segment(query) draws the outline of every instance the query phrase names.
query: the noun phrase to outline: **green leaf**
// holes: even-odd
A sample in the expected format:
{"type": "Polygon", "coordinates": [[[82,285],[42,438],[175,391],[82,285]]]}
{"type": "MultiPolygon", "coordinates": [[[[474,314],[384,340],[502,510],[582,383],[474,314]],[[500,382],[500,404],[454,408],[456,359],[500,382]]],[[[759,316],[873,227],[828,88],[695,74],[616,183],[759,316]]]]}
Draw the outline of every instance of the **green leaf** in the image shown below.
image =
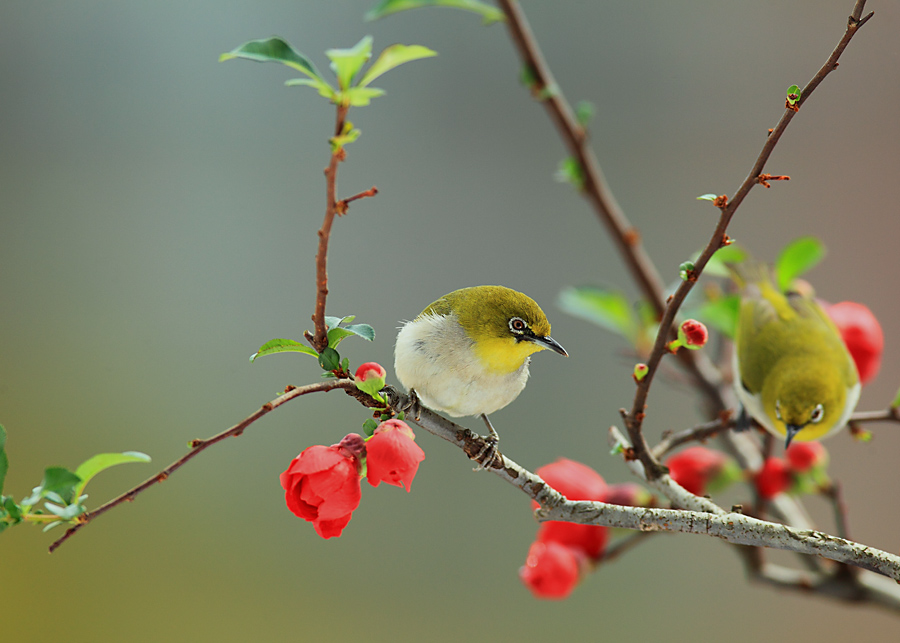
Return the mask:
{"type": "Polygon", "coordinates": [[[57,516],[64,521],[70,521],[82,514],[87,510],[82,504],[70,504],[65,506],[61,506],[48,502],[43,504],[49,512],[57,516]]]}
{"type": "Polygon", "coordinates": [[[369,341],[373,341],[375,337],[375,332],[372,326],[365,324],[355,324],[344,327],[345,330],[349,331],[353,334],[369,341]]]}
{"type": "Polygon", "coordinates": [[[505,20],[503,12],[488,4],[475,0],[383,0],[364,16],[367,21],[375,20],[401,11],[422,7],[437,6],[448,7],[466,10],[476,13],[482,16],[484,26],[505,20]]]}
{"type": "Polygon", "coordinates": [[[350,87],[354,77],[371,56],[373,37],[365,36],[355,45],[351,48],[345,49],[330,49],[325,52],[331,62],[330,67],[337,77],[339,89],[345,90],[350,87]]]}
{"type": "MultiPolygon", "coordinates": [[[[385,94],[385,91],[379,88],[369,87],[353,87],[340,93],[337,97],[337,102],[347,105],[354,106],[366,106],[370,104],[371,99],[385,94]]],[[[360,131],[355,129],[356,135],[353,140],[357,139],[360,131]]],[[[347,141],[348,143],[354,141],[347,141]]]]}
{"type": "Polygon", "coordinates": [[[4,496],[2,499],[3,508],[14,523],[20,522],[22,518],[22,513],[21,508],[14,500],[11,496],[4,496]]]}
{"type": "Polygon", "coordinates": [[[288,85],[306,85],[316,88],[322,96],[333,99],[336,92],[324,78],[312,62],[303,54],[295,50],[283,39],[276,37],[250,41],[229,52],[221,54],[219,58],[219,62],[239,58],[259,62],[278,62],[299,71],[306,75],[309,79],[298,79],[294,81],[288,81],[288,85]]]}
{"type": "Polygon", "coordinates": [[[801,92],[800,88],[796,85],[791,85],[787,90],[787,102],[791,105],[795,105],[799,101],[801,96],[801,92]]]}
{"type": "Polygon", "coordinates": [[[679,269],[679,275],[682,281],[686,281],[691,277],[693,272],[695,269],[695,264],[691,261],[687,261],[680,264],[679,269]]]}
{"type": "Polygon", "coordinates": [[[8,457],[5,451],[6,436],[6,429],[0,424],[0,495],[2,493],[6,474],[8,470],[8,457]]]}
{"type": "Polygon", "coordinates": [[[310,60],[303,54],[292,48],[290,44],[278,37],[248,41],[231,51],[220,55],[219,62],[239,58],[259,62],[276,62],[286,65],[303,73],[311,78],[325,82],[321,74],[310,60]]]}
{"type": "Polygon", "coordinates": [[[287,86],[308,86],[318,90],[320,95],[333,101],[338,103],[338,94],[328,83],[317,79],[312,79],[298,78],[296,79],[290,79],[284,83],[287,86]]]}
{"type": "MultiPolygon", "coordinates": [[[[731,264],[743,263],[749,257],[749,253],[736,243],[722,247],[714,253],[707,264],[704,269],[703,274],[718,277],[731,277],[731,272],[727,266],[731,264]]],[[[692,259],[694,262],[699,257],[700,252],[697,252],[692,259]]]]}
{"type": "Polygon", "coordinates": [[[716,194],[707,193],[700,196],[696,197],[697,200],[704,200],[713,201],[717,198],[716,194]]]}
{"type": "Polygon", "coordinates": [[[310,347],[294,340],[286,339],[273,339],[261,346],[259,350],[249,358],[252,363],[257,357],[285,352],[298,352],[308,354],[317,357],[318,355],[316,351],[310,347]]]}
{"type": "Polygon", "coordinates": [[[75,473],[82,481],[76,485],[74,494],[76,498],[82,494],[85,487],[90,479],[102,471],[111,467],[121,464],[132,462],[150,462],[151,458],[144,453],[131,451],[120,453],[105,453],[96,455],[90,458],[77,467],[75,473]]]}
{"type": "Polygon", "coordinates": [[[371,437],[373,434],[375,429],[377,428],[378,424],[373,418],[368,418],[363,424],[363,428],[365,435],[371,437]]]}
{"type": "Polygon", "coordinates": [[[41,496],[44,497],[49,493],[56,493],[66,504],[70,503],[75,496],[74,489],[81,479],[77,474],[63,467],[49,467],[45,469],[44,478],[41,485],[41,496]]]}
{"type": "Polygon", "coordinates": [[[344,323],[349,323],[355,320],[356,316],[352,315],[344,317],[337,317],[325,315],[324,320],[326,324],[326,328],[329,329],[337,327],[344,323]]]}
{"type": "Polygon", "coordinates": [[[897,394],[894,399],[891,405],[892,408],[896,408],[900,407],[900,390],[898,390],[897,394]]]}
{"type": "Polygon", "coordinates": [[[630,304],[626,297],[622,293],[589,286],[587,287],[569,287],[561,292],[558,301],[560,308],[572,315],[590,321],[612,332],[622,335],[632,342],[636,341],[638,330],[638,322],[630,304]]]}
{"type": "Polygon", "coordinates": [[[581,192],[584,187],[584,174],[581,165],[576,158],[570,156],[562,160],[553,178],[559,182],[569,183],[581,192]]]}
{"type": "Polygon", "coordinates": [[[577,103],[575,107],[575,115],[578,122],[582,127],[586,127],[594,115],[595,107],[590,101],[582,100],[577,103]]]}
{"type": "Polygon", "coordinates": [[[318,361],[323,370],[328,371],[339,369],[341,360],[340,356],[336,350],[329,346],[325,348],[319,356],[318,361]]]}
{"type": "Polygon", "coordinates": [[[778,288],[783,291],[788,290],[796,278],[818,264],[825,255],[826,251],[823,243],[815,237],[809,236],[797,239],[784,248],[775,264],[775,271],[778,288]]]}
{"type": "Polygon", "coordinates": [[[740,303],[740,296],[734,293],[706,302],[698,308],[684,314],[695,317],[730,338],[734,337],[740,303]]]}
{"type": "Polygon", "coordinates": [[[430,57],[436,56],[437,52],[420,45],[411,45],[395,44],[384,49],[356,86],[360,88],[365,87],[381,75],[405,63],[430,57]]]}
{"type": "Polygon", "coordinates": [[[341,135],[333,137],[329,140],[333,153],[348,144],[357,140],[361,133],[360,129],[353,128],[352,122],[346,121],[341,135]]]}
{"type": "Polygon", "coordinates": [[[43,528],[41,533],[45,533],[54,528],[60,525],[65,524],[65,521],[59,520],[48,523],[43,528]]]}

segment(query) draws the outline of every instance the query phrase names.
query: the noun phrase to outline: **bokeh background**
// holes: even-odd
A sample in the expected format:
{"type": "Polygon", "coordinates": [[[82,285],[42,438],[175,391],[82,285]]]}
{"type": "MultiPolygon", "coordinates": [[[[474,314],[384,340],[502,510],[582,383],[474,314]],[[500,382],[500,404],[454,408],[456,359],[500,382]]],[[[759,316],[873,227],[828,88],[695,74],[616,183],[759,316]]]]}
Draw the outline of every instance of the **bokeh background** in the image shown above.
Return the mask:
{"type": "MultiPolygon", "coordinates": [[[[379,332],[374,344],[350,339],[341,347],[354,364],[373,359],[389,366],[396,325],[445,292],[467,285],[500,283],[525,291],[543,305],[571,359],[536,355],[531,384],[515,404],[493,416],[507,454],[531,469],[563,455],[587,462],[612,482],[630,479],[619,460],[608,455],[605,432],[634,394],[625,342],[560,311],[554,301],[567,284],[602,284],[636,293],[616,251],[579,195],[552,177],[564,150],[544,113],[518,82],[519,64],[502,24],[484,28],[472,13],[421,9],[369,24],[361,19],[373,1],[5,2],[0,10],[0,420],[9,432],[7,492],[23,498],[50,464],[74,466],[96,452],[138,450],[153,455],[153,465],[127,465],[102,474],[88,489],[96,506],[182,455],[189,439],[212,435],[240,420],[285,387],[319,379],[313,359],[293,354],[248,363],[248,355],[271,337],[301,337],[313,308],[315,235],[324,211],[324,181],[333,108],[307,88],[284,88],[290,69],[216,58],[246,40],[280,34],[326,69],[324,50],[374,35],[376,51],[393,42],[424,44],[440,52],[437,58],[402,66],[377,82],[389,93],[349,115],[363,133],[339,172],[342,197],[376,185],[382,191],[336,222],[331,250],[329,314],[356,314],[379,332]]],[[[51,557],[45,549],[60,534],[20,525],[1,537],[3,640],[136,641],[355,640],[430,641],[650,637],[681,641],[713,636],[738,642],[788,634],[796,641],[866,639],[897,625],[896,615],[747,584],[737,557],[720,542],[689,536],[658,536],[587,579],[565,603],[538,602],[517,580],[536,527],[525,497],[422,430],[418,439],[428,454],[411,492],[365,486],[362,503],[342,538],[324,541],[285,508],[277,476],[301,449],[359,430],[365,411],[338,392],[297,400],[196,459],[166,482],[92,523],[51,557]]],[[[566,96],[595,103],[592,140],[612,188],[661,270],[674,281],[679,263],[706,243],[717,212],[697,194],[734,192],[781,113],[786,86],[807,82],[842,34],[851,1],[657,2],[525,2],[524,8],[566,96]]],[[[793,179],[750,194],[729,232],[767,260],[795,236],[817,234],[830,255],[809,277],[824,299],[864,301],[882,321],[887,337],[883,370],[863,394],[860,409],[884,408],[900,383],[896,176],[900,146],[900,6],[873,1],[876,14],[789,129],[766,169],[793,179]]],[[[829,440],[833,475],[844,483],[853,538],[892,552],[900,548],[896,507],[898,428],[884,424],[867,446],[840,435],[829,440]]],[[[662,383],[651,392],[647,429],[651,439],[701,420],[694,394],[662,383]]],[[[812,499],[811,511],[831,531],[827,506],[812,499]]]]}

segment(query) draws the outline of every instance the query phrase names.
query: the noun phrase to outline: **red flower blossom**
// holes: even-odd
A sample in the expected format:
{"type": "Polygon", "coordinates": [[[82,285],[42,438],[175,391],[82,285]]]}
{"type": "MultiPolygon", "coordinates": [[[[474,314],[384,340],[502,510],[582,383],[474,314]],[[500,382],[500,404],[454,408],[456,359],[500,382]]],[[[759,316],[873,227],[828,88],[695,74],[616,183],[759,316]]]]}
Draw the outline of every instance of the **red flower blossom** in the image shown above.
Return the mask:
{"type": "Polygon", "coordinates": [[[285,491],[286,504],[294,514],[312,523],[317,533],[325,539],[340,536],[360,502],[359,455],[364,448],[361,436],[351,433],[337,445],[327,446],[317,445],[309,447],[293,460],[288,468],[280,477],[281,484],[285,491]]]}
{"type": "MultiPolygon", "coordinates": [[[[606,483],[598,473],[586,465],[560,457],[556,462],[540,467],[536,473],[552,487],[571,500],[604,500],[607,489],[606,483]]],[[[541,524],[537,536],[537,542],[555,542],[577,549],[586,556],[596,559],[601,557],[608,539],[608,528],[600,525],[585,525],[559,521],[547,521],[541,524]]],[[[532,500],[533,509],[539,505],[532,500]]]]}
{"type": "Polygon", "coordinates": [[[877,319],[867,306],[855,302],[845,301],[826,307],[826,311],[837,327],[856,365],[861,383],[865,384],[873,380],[879,371],[884,344],[884,337],[882,329],[877,319]]]}
{"type": "Polygon", "coordinates": [[[372,437],[366,441],[367,461],[367,477],[371,485],[377,487],[381,480],[392,485],[404,487],[409,491],[411,483],[416,475],[419,464],[425,457],[423,450],[415,443],[414,433],[406,423],[400,420],[393,419],[384,422],[376,428],[372,437]]]}
{"type": "Polygon", "coordinates": [[[785,454],[789,467],[795,472],[802,473],[810,470],[816,467],[827,465],[828,455],[826,449],[820,442],[812,441],[807,442],[793,442],[787,449],[785,454]]]}
{"type": "Polygon", "coordinates": [[[524,566],[520,568],[519,575],[521,580],[536,597],[547,599],[564,599],[571,593],[580,578],[582,559],[579,551],[555,542],[534,542],[531,546],[524,566]]]}
{"type": "Polygon", "coordinates": [[[727,464],[727,456],[720,452],[712,450],[702,446],[695,446],[686,449],[670,457],[665,463],[673,480],[690,492],[699,496],[706,494],[709,483],[717,477],[727,464]]]}
{"type": "Polygon", "coordinates": [[[791,473],[785,461],[775,457],[769,457],[765,461],[761,470],[755,475],[754,480],[759,495],[763,500],[768,500],[773,498],[780,493],[790,488],[793,481],[791,473]]]}

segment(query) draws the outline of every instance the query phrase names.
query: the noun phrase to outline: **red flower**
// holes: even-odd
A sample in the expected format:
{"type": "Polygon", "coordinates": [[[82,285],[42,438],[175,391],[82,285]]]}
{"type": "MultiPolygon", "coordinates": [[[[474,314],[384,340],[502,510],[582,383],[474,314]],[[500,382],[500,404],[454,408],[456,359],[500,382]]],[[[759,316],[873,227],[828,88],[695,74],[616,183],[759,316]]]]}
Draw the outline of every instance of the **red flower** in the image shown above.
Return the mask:
{"type": "Polygon", "coordinates": [[[327,446],[317,445],[309,447],[293,460],[288,468],[280,477],[281,484],[285,491],[286,504],[295,515],[313,523],[316,532],[325,539],[340,536],[360,502],[359,456],[364,447],[361,436],[351,433],[337,445],[327,446]]]}
{"type": "Polygon", "coordinates": [[[686,449],[669,458],[665,463],[673,480],[690,492],[701,497],[706,493],[708,484],[721,473],[727,462],[727,456],[720,452],[712,450],[702,446],[695,446],[686,449]]]}
{"type": "Polygon", "coordinates": [[[579,581],[582,561],[578,551],[555,542],[535,542],[531,545],[525,564],[519,571],[520,578],[536,597],[548,599],[562,599],[567,597],[579,581]]]}
{"type": "Polygon", "coordinates": [[[761,470],[755,475],[754,480],[759,495],[763,500],[768,500],[773,498],[780,493],[790,488],[793,481],[791,473],[785,461],[775,457],[769,457],[765,461],[761,470]]]}
{"type": "Polygon", "coordinates": [[[827,451],[820,442],[812,441],[807,442],[793,442],[788,448],[785,453],[789,467],[795,472],[802,473],[819,466],[823,466],[827,464],[828,456],[827,451]]]}
{"type": "MultiPolygon", "coordinates": [[[[596,471],[585,465],[568,459],[560,458],[555,462],[537,469],[537,474],[552,487],[571,500],[592,500],[603,501],[606,495],[607,487],[603,479],[596,471]]],[[[555,542],[578,550],[585,555],[594,559],[601,557],[608,539],[608,528],[600,525],[585,525],[561,521],[546,521],[540,525],[537,537],[537,542],[555,542]]],[[[532,501],[533,508],[538,508],[538,503],[532,501]]]]}
{"type": "Polygon", "coordinates": [[[423,450],[414,442],[415,436],[410,427],[403,421],[393,419],[384,422],[376,428],[372,437],[366,441],[367,461],[367,477],[371,485],[377,487],[381,480],[392,485],[404,487],[409,491],[411,483],[416,475],[419,464],[425,457],[423,450]]]}
{"type": "Polygon", "coordinates": [[[884,338],[882,329],[878,321],[869,308],[864,305],[855,302],[845,301],[827,307],[826,311],[839,330],[844,342],[856,365],[861,383],[866,384],[876,376],[880,367],[881,359],[884,346],[884,338]]]}

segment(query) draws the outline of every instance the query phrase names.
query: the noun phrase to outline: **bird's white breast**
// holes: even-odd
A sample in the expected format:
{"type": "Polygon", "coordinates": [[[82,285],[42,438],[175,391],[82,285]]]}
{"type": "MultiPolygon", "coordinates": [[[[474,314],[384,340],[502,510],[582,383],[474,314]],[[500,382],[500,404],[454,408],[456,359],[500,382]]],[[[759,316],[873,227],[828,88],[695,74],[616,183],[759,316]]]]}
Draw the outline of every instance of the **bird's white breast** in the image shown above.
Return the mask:
{"type": "Polygon", "coordinates": [[[474,351],[474,341],[467,335],[454,314],[446,315],[425,315],[405,324],[399,331],[395,348],[395,374],[406,389],[414,389],[425,406],[455,417],[470,415],[489,414],[504,407],[514,400],[524,388],[529,374],[529,359],[516,371],[506,374],[489,373],[474,351]]]}

